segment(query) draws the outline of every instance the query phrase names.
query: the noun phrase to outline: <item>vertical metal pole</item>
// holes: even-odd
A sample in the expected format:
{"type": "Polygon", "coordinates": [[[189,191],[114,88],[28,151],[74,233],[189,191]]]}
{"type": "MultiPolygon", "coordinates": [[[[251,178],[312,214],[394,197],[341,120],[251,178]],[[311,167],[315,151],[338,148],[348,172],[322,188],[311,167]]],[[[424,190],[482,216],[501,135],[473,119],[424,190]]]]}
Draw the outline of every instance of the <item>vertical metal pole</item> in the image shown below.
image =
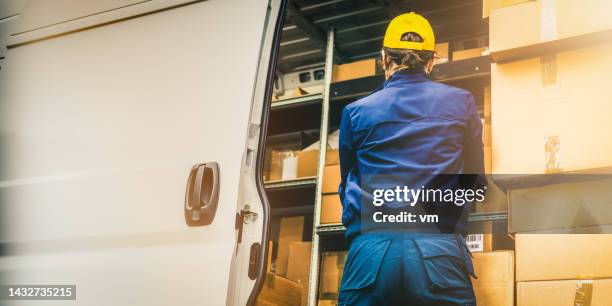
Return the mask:
{"type": "Polygon", "coordinates": [[[327,41],[325,61],[324,92],[323,90],[322,111],[320,133],[320,148],[317,175],[315,202],[314,209],[313,226],[312,245],[310,267],[310,279],[308,293],[308,306],[316,306],[318,289],[319,273],[319,237],[317,233],[317,229],[320,224],[321,203],[322,195],[322,183],[324,166],[326,157],[329,120],[330,88],[332,75],[334,52],[334,30],[332,26],[327,33],[327,41]]]}

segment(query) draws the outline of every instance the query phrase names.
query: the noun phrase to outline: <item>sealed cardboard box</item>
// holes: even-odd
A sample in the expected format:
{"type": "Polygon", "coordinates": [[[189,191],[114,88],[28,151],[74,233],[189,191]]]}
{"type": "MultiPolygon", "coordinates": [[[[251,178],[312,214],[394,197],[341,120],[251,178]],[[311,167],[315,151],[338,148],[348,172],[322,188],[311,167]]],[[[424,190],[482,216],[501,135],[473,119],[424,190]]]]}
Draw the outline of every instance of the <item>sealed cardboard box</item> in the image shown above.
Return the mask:
{"type": "Polygon", "coordinates": [[[297,158],[295,152],[290,150],[271,150],[271,161],[267,179],[269,181],[288,180],[297,178],[297,158]]]}
{"type": "Polygon", "coordinates": [[[483,0],[483,18],[488,18],[490,14],[491,10],[498,9],[523,3],[531,1],[536,1],[534,0],[483,0]]]}
{"type": "Polygon", "coordinates": [[[291,242],[289,245],[289,251],[287,273],[287,278],[302,284],[301,305],[307,305],[308,290],[309,286],[310,266],[310,262],[312,243],[310,242],[291,242]]]}
{"type": "Polygon", "coordinates": [[[574,0],[538,0],[505,7],[491,11],[489,18],[490,47],[492,53],[510,49],[521,48],[540,43],[608,30],[612,27],[612,18],[609,18],[609,11],[612,7],[612,3],[607,0],[592,0],[588,1],[574,0]],[[520,26],[517,26],[516,20],[520,20],[520,26]]]}
{"type": "MultiPolygon", "coordinates": [[[[316,176],[317,174],[319,154],[319,150],[309,150],[307,151],[299,151],[297,154],[297,177],[299,178],[316,176]]],[[[325,165],[335,165],[339,164],[339,153],[337,149],[328,149],[326,153],[326,158],[325,165]]]]}
{"type": "Polygon", "coordinates": [[[376,59],[372,58],[373,59],[367,59],[345,64],[334,65],[332,75],[332,82],[339,82],[354,79],[370,76],[374,75],[381,72],[381,69],[378,65],[376,59]]]}
{"type": "Polygon", "coordinates": [[[298,283],[272,273],[267,273],[266,280],[260,293],[257,300],[257,305],[295,306],[301,304],[301,296],[302,286],[298,283]]]}
{"type": "MultiPolygon", "coordinates": [[[[317,175],[318,164],[319,154],[319,150],[309,150],[307,151],[299,151],[297,154],[297,177],[300,178],[308,177],[312,177],[317,175]]],[[[326,153],[326,165],[335,165],[339,164],[339,157],[338,150],[334,149],[328,149],[326,153]]]]}
{"type": "Polygon", "coordinates": [[[492,179],[493,176],[487,175],[487,189],[485,195],[484,201],[480,202],[476,202],[472,204],[475,207],[474,210],[477,213],[500,212],[508,212],[508,202],[507,198],[506,193],[499,188],[492,179]]]}
{"type": "Polygon", "coordinates": [[[308,177],[312,177],[317,175],[318,164],[319,154],[319,150],[310,150],[308,151],[299,151],[297,154],[297,177],[300,178],[308,177]]]}
{"type": "Polygon", "coordinates": [[[347,252],[323,252],[321,259],[321,271],[319,285],[319,300],[337,300],[345,261],[346,259],[347,252]]]}
{"type": "Polygon", "coordinates": [[[516,234],[515,238],[516,248],[516,281],[531,281],[588,278],[612,278],[612,235],[606,234],[516,234]]]}
{"type": "Polygon", "coordinates": [[[276,273],[282,276],[287,276],[287,271],[289,252],[289,245],[293,242],[301,242],[303,237],[304,217],[289,217],[287,218],[282,218],[280,222],[280,226],[278,244],[278,248],[276,260],[276,273]]]}
{"type": "Polygon", "coordinates": [[[473,278],[472,282],[478,305],[507,306],[514,306],[514,257],[512,251],[496,251],[494,252],[473,253],[473,259],[474,269],[478,278],[473,278]]]}
{"type": "Polygon", "coordinates": [[[485,50],[485,48],[472,48],[474,49],[469,49],[457,51],[452,52],[452,60],[455,61],[463,60],[482,56],[482,55],[485,50]]]}
{"type": "Polygon", "coordinates": [[[342,205],[338,194],[324,194],[322,197],[321,213],[320,218],[320,224],[326,224],[341,223],[342,215],[342,205]]]}
{"type": "Polygon", "coordinates": [[[441,61],[439,62],[443,62],[448,61],[449,57],[449,43],[447,42],[443,42],[445,43],[436,43],[434,49],[436,53],[436,55],[441,61]]]}
{"type": "Polygon", "coordinates": [[[491,86],[485,86],[483,93],[483,134],[484,158],[485,174],[491,174],[492,166],[492,147],[491,124],[491,86]]]}
{"type": "Polygon", "coordinates": [[[612,177],[578,182],[570,182],[518,189],[512,189],[508,192],[509,204],[509,214],[508,224],[510,232],[526,232],[587,227],[612,224],[611,193],[612,177]]]}
{"type": "Polygon", "coordinates": [[[339,150],[337,149],[328,149],[326,153],[326,160],[325,165],[336,165],[340,163],[339,156],[339,150]]]}
{"type": "Polygon", "coordinates": [[[605,306],[612,305],[612,279],[597,279],[593,280],[567,280],[549,281],[517,282],[517,306],[541,306],[545,305],[566,306],[605,306]]]}
{"type": "Polygon", "coordinates": [[[329,193],[338,193],[338,187],[341,181],[340,169],[340,165],[329,165],[324,167],[323,179],[322,184],[322,193],[326,194],[329,193]]]}
{"type": "Polygon", "coordinates": [[[610,70],[603,67],[612,67],[612,43],[606,43],[577,50],[559,53],[555,56],[551,56],[528,59],[505,64],[491,64],[491,104],[492,172],[503,174],[540,174],[555,171],[570,171],[606,167],[612,166],[612,141],[609,141],[609,132],[612,128],[610,117],[612,110],[612,93],[609,89],[610,70]]]}

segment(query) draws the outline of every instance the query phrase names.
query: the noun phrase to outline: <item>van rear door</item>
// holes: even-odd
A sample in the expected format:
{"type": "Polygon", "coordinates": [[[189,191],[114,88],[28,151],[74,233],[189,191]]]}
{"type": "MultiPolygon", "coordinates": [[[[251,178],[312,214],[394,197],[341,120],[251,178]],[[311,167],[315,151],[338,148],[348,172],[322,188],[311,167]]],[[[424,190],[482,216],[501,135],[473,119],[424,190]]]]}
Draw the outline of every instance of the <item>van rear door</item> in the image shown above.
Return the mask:
{"type": "Polygon", "coordinates": [[[8,49],[0,54],[0,259],[2,284],[76,285],[76,305],[244,305],[263,270],[261,248],[264,214],[256,185],[255,168],[272,37],[281,1],[257,0],[222,0],[200,1],[170,0],[136,1],[132,0],[94,1],[64,0],[60,2],[38,1],[15,1],[11,15],[0,18],[0,32],[8,49]]]}

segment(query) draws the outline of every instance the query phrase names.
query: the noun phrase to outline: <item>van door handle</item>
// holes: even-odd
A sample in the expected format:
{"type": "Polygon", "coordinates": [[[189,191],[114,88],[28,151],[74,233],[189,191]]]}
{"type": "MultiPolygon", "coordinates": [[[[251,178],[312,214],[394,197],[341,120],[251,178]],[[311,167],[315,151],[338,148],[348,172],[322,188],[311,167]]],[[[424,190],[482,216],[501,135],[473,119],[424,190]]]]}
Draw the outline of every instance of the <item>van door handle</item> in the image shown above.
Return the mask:
{"type": "Polygon", "coordinates": [[[219,191],[219,168],[218,163],[214,162],[195,164],[190,171],[185,195],[184,210],[185,220],[188,226],[203,226],[211,224],[214,219],[218,205],[219,191]]]}

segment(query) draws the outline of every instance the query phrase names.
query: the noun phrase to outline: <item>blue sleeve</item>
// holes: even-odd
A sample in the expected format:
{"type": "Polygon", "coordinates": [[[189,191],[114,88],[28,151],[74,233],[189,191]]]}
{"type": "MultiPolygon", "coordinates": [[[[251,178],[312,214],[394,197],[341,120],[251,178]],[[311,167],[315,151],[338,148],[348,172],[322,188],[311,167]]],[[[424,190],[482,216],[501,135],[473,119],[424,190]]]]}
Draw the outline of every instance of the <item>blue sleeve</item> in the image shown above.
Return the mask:
{"type": "Polygon", "coordinates": [[[338,190],[341,201],[344,203],[345,192],[348,175],[352,169],[356,166],[356,153],[354,150],[352,139],[352,132],[350,114],[345,107],[342,112],[342,116],[340,125],[339,146],[340,167],[341,177],[341,181],[338,190]]]}

